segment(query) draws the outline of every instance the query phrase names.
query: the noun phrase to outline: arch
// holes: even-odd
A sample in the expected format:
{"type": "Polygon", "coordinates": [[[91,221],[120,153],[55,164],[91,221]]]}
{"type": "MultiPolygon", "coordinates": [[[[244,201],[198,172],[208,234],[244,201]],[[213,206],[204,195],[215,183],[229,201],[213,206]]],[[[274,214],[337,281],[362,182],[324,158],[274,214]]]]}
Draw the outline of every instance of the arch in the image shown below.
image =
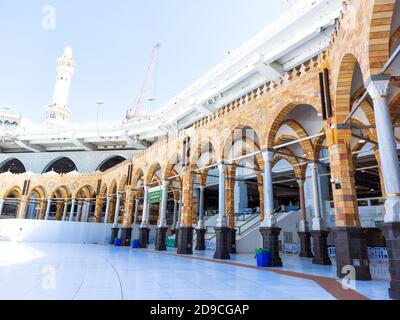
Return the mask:
{"type": "Polygon", "coordinates": [[[143,184],[144,177],[144,173],[142,169],[140,168],[139,168],[135,170],[132,179],[132,184],[136,189],[142,181],[143,184]]]}
{"type": "MultiPolygon", "coordinates": [[[[224,161],[228,161],[234,164],[238,164],[238,160],[231,161],[232,159],[236,159],[242,156],[244,156],[260,151],[260,140],[256,130],[250,126],[246,125],[239,125],[234,128],[226,139],[223,145],[221,159],[224,161]]],[[[264,162],[261,152],[252,157],[254,168],[258,169],[262,167],[264,162]]]]}
{"type": "Polygon", "coordinates": [[[0,164],[0,174],[8,171],[14,174],[21,174],[26,172],[26,169],[24,165],[19,159],[15,158],[11,158],[4,161],[4,162],[0,164]]]}
{"type": "Polygon", "coordinates": [[[93,187],[89,185],[86,185],[82,187],[76,192],[76,198],[85,199],[87,200],[93,198],[95,194],[95,191],[93,187]]]}
{"type": "Polygon", "coordinates": [[[398,93],[395,97],[390,103],[390,111],[391,115],[392,123],[397,123],[400,119],[400,93],[398,93]]]}
{"type": "Polygon", "coordinates": [[[395,7],[396,0],[386,0],[383,4],[381,0],[374,0],[374,4],[372,10],[372,14],[370,23],[369,44],[369,63],[371,74],[378,74],[383,66],[389,58],[390,52],[390,36],[391,32],[393,15],[395,7]],[[379,25],[379,28],[375,27],[379,25]]]}
{"type": "Polygon", "coordinates": [[[22,195],[22,192],[20,188],[21,187],[15,186],[9,189],[3,194],[3,198],[15,197],[16,198],[21,199],[22,195]]]}
{"type": "Polygon", "coordinates": [[[394,53],[393,52],[398,44],[399,44],[400,38],[400,25],[393,34],[390,39],[389,45],[389,49],[390,53],[394,53]]]}
{"type": "Polygon", "coordinates": [[[169,178],[173,176],[177,175],[177,173],[174,169],[177,165],[182,164],[182,158],[179,153],[175,153],[168,159],[166,167],[164,171],[164,175],[165,179],[169,178]]]}
{"type": "Polygon", "coordinates": [[[127,159],[121,156],[117,155],[116,155],[108,158],[101,162],[96,169],[96,171],[99,171],[104,172],[123,162],[127,160],[127,159]]]}
{"type": "Polygon", "coordinates": [[[46,188],[44,186],[40,185],[33,187],[28,196],[28,200],[34,194],[40,199],[44,200],[47,199],[47,195],[46,188]]]}
{"type": "Polygon", "coordinates": [[[108,195],[114,195],[116,194],[118,189],[117,188],[117,182],[115,179],[113,180],[112,181],[107,189],[108,189],[108,195]]]}
{"type": "Polygon", "coordinates": [[[59,196],[64,199],[71,198],[72,193],[69,187],[64,185],[62,186],[60,186],[55,189],[52,194],[52,197],[59,196]]]}
{"type": "Polygon", "coordinates": [[[336,89],[336,93],[335,108],[334,112],[337,122],[339,123],[343,122],[351,110],[351,98],[353,79],[353,75],[356,68],[358,62],[355,56],[351,54],[347,54],[343,56],[340,66],[337,82],[336,89]]]}
{"type": "MultiPolygon", "coordinates": [[[[267,133],[267,144],[268,148],[273,148],[275,143],[276,137],[281,126],[286,122],[294,126],[294,128],[298,129],[300,134],[304,134],[300,132],[305,130],[300,129],[301,125],[298,123],[300,126],[299,128],[292,119],[286,119],[290,112],[294,110],[297,107],[301,105],[306,105],[312,108],[319,113],[319,110],[313,105],[308,103],[290,103],[283,107],[274,118],[271,123],[270,127],[267,133]],[[291,120],[292,122],[288,121],[291,120]]],[[[296,131],[295,129],[292,130],[296,131]]]]}
{"type": "Polygon", "coordinates": [[[118,186],[118,192],[123,192],[127,184],[127,177],[125,174],[120,180],[118,186]]]}
{"type": "Polygon", "coordinates": [[[77,171],[77,167],[75,163],[69,158],[65,157],[60,157],[55,159],[46,166],[42,173],[45,173],[53,171],[60,174],[65,174],[73,171],[77,171]]]}
{"type": "Polygon", "coordinates": [[[0,212],[0,219],[13,219],[17,218],[21,200],[22,194],[21,190],[18,186],[14,186],[5,192],[3,197],[5,200],[3,207],[2,212],[0,212]]]}
{"type": "MultiPolygon", "coordinates": [[[[158,163],[160,162],[154,162],[149,168],[146,176],[145,183],[148,185],[153,183],[155,178],[157,181],[158,179],[158,183],[162,183],[161,182],[163,178],[164,177],[160,176],[159,177],[155,174],[159,171],[161,171],[161,165],[158,163]]],[[[162,175],[162,172],[159,173],[162,175]]]]}
{"type": "MultiPolygon", "coordinates": [[[[309,137],[309,135],[302,125],[297,121],[292,119],[287,119],[283,121],[282,125],[286,125],[292,129],[296,134],[298,138],[303,139],[309,137]]],[[[312,142],[309,140],[304,140],[306,141],[302,141],[299,143],[302,147],[304,151],[304,152],[307,156],[311,156],[313,159],[314,153],[314,148],[312,142]]]]}

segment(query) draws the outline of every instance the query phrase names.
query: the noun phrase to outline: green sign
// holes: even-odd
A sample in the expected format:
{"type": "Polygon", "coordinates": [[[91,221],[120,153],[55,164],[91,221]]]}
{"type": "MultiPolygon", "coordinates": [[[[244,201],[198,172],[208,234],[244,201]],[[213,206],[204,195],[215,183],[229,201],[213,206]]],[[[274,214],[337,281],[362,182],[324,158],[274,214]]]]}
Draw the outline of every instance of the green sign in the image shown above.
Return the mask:
{"type": "Polygon", "coordinates": [[[162,189],[161,187],[157,187],[149,190],[148,199],[148,203],[151,204],[156,204],[161,202],[162,198],[162,189]]]}

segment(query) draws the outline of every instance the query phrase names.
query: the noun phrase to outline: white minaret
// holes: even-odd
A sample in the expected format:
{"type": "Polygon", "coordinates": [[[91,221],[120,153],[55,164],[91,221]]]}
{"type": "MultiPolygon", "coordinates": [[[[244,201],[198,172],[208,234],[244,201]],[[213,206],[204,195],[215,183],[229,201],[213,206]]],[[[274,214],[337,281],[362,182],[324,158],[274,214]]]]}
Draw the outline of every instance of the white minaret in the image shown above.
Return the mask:
{"type": "Polygon", "coordinates": [[[51,104],[45,107],[46,118],[46,122],[47,126],[57,126],[57,127],[65,125],[70,115],[70,111],[67,105],[71,81],[72,76],[74,72],[75,63],[72,57],[72,50],[69,46],[65,48],[64,53],[57,61],[57,77],[53,95],[53,100],[51,104]]]}

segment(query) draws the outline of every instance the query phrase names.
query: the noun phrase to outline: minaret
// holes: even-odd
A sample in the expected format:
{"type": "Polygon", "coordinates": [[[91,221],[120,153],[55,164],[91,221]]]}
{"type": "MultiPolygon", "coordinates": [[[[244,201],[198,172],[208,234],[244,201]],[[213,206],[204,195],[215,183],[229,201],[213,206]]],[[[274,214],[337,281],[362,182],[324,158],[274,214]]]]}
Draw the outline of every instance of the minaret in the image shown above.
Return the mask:
{"type": "Polygon", "coordinates": [[[69,118],[70,114],[70,111],[67,105],[68,99],[71,80],[74,70],[75,65],[74,61],[72,57],[72,50],[69,46],[65,48],[64,53],[57,61],[57,77],[53,95],[53,99],[52,103],[45,107],[46,119],[46,125],[51,127],[54,126],[64,126],[69,118]]]}

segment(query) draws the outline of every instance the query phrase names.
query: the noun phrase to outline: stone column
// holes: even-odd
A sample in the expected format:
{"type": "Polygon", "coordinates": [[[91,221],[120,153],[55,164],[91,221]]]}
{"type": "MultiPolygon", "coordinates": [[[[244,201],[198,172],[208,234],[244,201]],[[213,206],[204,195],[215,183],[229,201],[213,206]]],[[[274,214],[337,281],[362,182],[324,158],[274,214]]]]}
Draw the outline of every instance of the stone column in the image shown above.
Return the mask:
{"type": "Polygon", "coordinates": [[[166,234],[168,229],[166,220],[167,218],[167,209],[168,191],[169,181],[165,180],[162,185],[162,193],[161,208],[160,221],[157,229],[156,240],[155,250],[160,251],[165,251],[167,250],[166,245],[166,234]]]}
{"type": "Polygon", "coordinates": [[[69,201],[65,201],[64,206],[63,214],[62,219],[62,221],[65,221],[67,216],[68,202],[69,201]]]}
{"type": "Polygon", "coordinates": [[[313,251],[314,253],[313,264],[322,265],[331,265],[331,261],[328,254],[328,249],[327,240],[329,232],[322,228],[323,224],[321,212],[319,191],[318,172],[318,167],[316,163],[310,164],[312,176],[313,203],[314,214],[312,221],[312,229],[311,234],[313,241],[313,251]]]}
{"type": "Polygon", "coordinates": [[[136,196],[135,201],[135,205],[134,218],[133,225],[136,225],[137,223],[138,210],[139,206],[139,200],[140,202],[139,196],[136,196]]]}
{"type": "Polygon", "coordinates": [[[148,213],[149,209],[148,198],[148,193],[150,188],[151,187],[146,185],[145,187],[144,185],[144,196],[143,209],[142,220],[141,225],[139,229],[139,247],[142,248],[147,248],[149,241],[149,234],[150,230],[148,222],[148,213]]]}
{"type": "Polygon", "coordinates": [[[126,188],[125,201],[125,210],[123,218],[123,226],[121,229],[121,245],[124,246],[130,246],[132,238],[132,219],[133,203],[135,194],[135,190],[130,186],[126,188]]]}
{"type": "Polygon", "coordinates": [[[369,82],[368,89],[370,95],[373,100],[380,159],[381,166],[380,171],[383,175],[385,196],[385,212],[384,223],[381,228],[385,237],[389,255],[389,268],[391,276],[389,295],[392,299],[400,300],[400,169],[393,126],[388,103],[387,98],[390,80],[390,76],[372,76],[369,82]]]}
{"type": "Polygon", "coordinates": [[[76,217],[76,222],[80,222],[82,210],[82,205],[84,203],[80,200],[78,200],[78,203],[76,217]]]}
{"type": "Polygon", "coordinates": [[[47,200],[47,205],[45,215],[45,220],[49,220],[50,209],[51,207],[52,199],[50,196],[47,200]]]}
{"type": "Polygon", "coordinates": [[[182,181],[182,205],[180,227],[178,233],[178,245],[177,254],[193,254],[193,194],[194,176],[189,169],[185,168],[183,172],[182,181]]]}
{"type": "Polygon", "coordinates": [[[71,204],[71,208],[69,220],[71,222],[73,221],[75,206],[76,199],[74,198],[72,198],[71,204]]]}
{"type": "Polygon", "coordinates": [[[178,210],[179,200],[175,198],[174,199],[174,204],[173,215],[173,219],[172,228],[171,226],[172,231],[175,231],[177,222],[177,218],[178,210]]]}
{"type": "Polygon", "coordinates": [[[179,231],[181,223],[182,207],[182,191],[180,191],[179,202],[177,217],[177,220],[175,230],[175,248],[178,248],[179,235],[179,231]]]}
{"type": "Polygon", "coordinates": [[[102,199],[99,195],[98,197],[97,195],[95,203],[95,208],[94,213],[95,211],[94,222],[96,223],[100,223],[101,221],[102,214],[103,208],[103,197],[102,199]]]}
{"type": "Polygon", "coordinates": [[[205,237],[206,229],[204,221],[204,194],[205,186],[200,184],[199,189],[199,204],[198,208],[199,210],[198,214],[199,218],[196,229],[196,245],[195,250],[202,251],[206,250],[205,241],[205,237]]]}
{"type": "Polygon", "coordinates": [[[326,131],[330,162],[332,187],[335,209],[336,227],[332,229],[336,251],[337,276],[340,278],[346,277],[348,266],[353,266],[355,269],[356,280],[371,280],[365,231],[361,227],[359,216],[354,172],[353,158],[351,152],[351,141],[352,139],[351,128],[338,125],[334,123],[326,131]]]}
{"type": "Polygon", "coordinates": [[[5,199],[1,198],[0,201],[0,217],[1,217],[5,201],[5,199]]]}
{"type": "Polygon", "coordinates": [[[120,207],[121,195],[118,191],[116,197],[116,202],[114,214],[114,220],[112,230],[112,234],[111,239],[113,245],[118,237],[119,229],[119,219],[120,207]]]}
{"type": "Polygon", "coordinates": [[[308,225],[307,220],[305,200],[304,189],[304,185],[305,181],[303,179],[299,179],[297,182],[299,186],[300,209],[300,218],[298,234],[300,239],[300,257],[309,258],[313,257],[311,250],[311,236],[308,225]]]}
{"type": "Polygon", "coordinates": [[[105,214],[104,223],[107,224],[108,224],[109,217],[110,203],[111,199],[110,196],[107,196],[106,199],[106,205],[105,214]]]}
{"type": "Polygon", "coordinates": [[[230,230],[227,224],[226,211],[226,189],[225,191],[226,176],[225,174],[227,169],[226,165],[222,164],[218,164],[219,176],[219,205],[218,216],[215,228],[216,238],[216,250],[214,254],[214,259],[220,259],[225,260],[230,259],[230,230]]]}
{"type": "Polygon", "coordinates": [[[229,253],[236,254],[236,240],[235,217],[235,202],[241,199],[235,198],[235,183],[236,167],[231,166],[227,171],[228,173],[226,177],[225,190],[225,202],[226,214],[228,219],[227,223],[229,228],[228,237],[228,241],[229,253]]]}
{"type": "Polygon", "coordinates": [[[263,185],[264,215],[264,219],[261,225],[260,230],[263,240],[263,248],[271,251],[272,258],[270,263],[270,267],[282,267],[282,261],[279,252],[279,237],[281,229],[276,227],[276,219],[274,215],[273,191],[272,176],[272,167],[271,163],[273,156],[272,152],[267,151],[263,153],[264,162],[263,185]]]}
{"type": "Polygon", "coordinates": [[[24,196],[21,198],[21,202],[19,207],[19,211],[17,217],[17,218],[21,219],[25,219],[26,215],[27,205],[27,198],[28,197],[24,196]]]}

